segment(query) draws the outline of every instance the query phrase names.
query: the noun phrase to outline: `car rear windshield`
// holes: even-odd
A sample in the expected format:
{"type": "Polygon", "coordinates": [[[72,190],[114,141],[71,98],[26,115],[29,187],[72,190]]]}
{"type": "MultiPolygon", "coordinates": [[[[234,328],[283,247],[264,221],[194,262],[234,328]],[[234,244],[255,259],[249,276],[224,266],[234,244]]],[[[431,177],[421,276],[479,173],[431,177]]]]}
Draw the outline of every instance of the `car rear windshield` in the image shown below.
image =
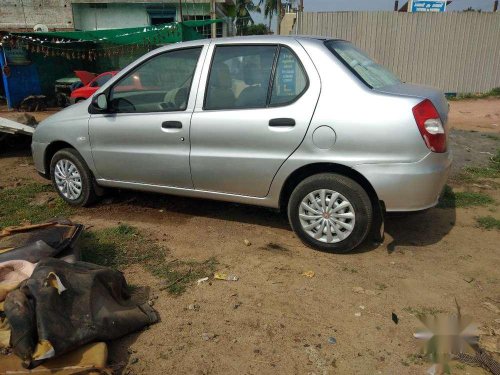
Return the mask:
{"type": "Polygon", "coordinates": [[[372,88],[380,88],[391,85],[397,84],[402,82],[393,73],[384,67],[378,64],[374,61],[362,51],[349,42],[333,40],[329,40],[325,42],[326,47],[336,56],[352,71],[366,84],[372,88]]]}

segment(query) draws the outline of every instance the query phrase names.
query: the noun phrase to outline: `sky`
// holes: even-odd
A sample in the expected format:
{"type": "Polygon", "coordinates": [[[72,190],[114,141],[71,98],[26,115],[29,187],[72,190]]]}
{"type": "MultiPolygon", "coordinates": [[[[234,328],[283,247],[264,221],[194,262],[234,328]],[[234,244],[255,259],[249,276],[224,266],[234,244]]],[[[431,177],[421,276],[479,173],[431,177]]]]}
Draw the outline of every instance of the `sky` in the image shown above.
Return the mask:
{"type": "MultiPolygon", "coordinates": [[[[385,10],[389,11],[393,10],[394,4],[394,0],[304,0],[305,11],[337,11],[360,10],[372,11],[375,10],[385,10]]],[[[492,11],[494,0],[454,0],[453,3],[448,6],[447,10],[452,11],[461,10],[471,6],[474,8],[492,11]]],[[[400,5],[404,4],[406,0],[399,0],[400,5]]]]}
{"type": "MultiPolygon", "coordinates": [[[[394,6],[394,0],[304,0],[304,5],[305,11],[313,12],[340,11],[392,11],[394,6]]],[[[453,3],[447,7],[447,11],[459,11],[471,7],[485,11],[492,11],[494,0],[453,0],[453,3]]],[[[268,24],[268,20],[264,19],[263,14],[252,13],[255,22],[268,24]]],[[[399,0],[400,6],[404,4],[406,0],[399,0]]],[[[273,31],[276,27],[276,22],[273,22],[273,31]]],[[[253,0],[256,4],[258,0],[253,0]]]]}

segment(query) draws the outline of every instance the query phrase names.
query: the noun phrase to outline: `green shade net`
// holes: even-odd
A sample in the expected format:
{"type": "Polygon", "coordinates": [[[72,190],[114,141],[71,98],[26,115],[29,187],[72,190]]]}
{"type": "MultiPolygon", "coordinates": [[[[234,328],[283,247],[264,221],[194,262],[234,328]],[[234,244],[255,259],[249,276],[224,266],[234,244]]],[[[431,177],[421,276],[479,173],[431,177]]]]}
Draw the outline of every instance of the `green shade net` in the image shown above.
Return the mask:
{"type": "Polygon", "coordinates": [[[61,47],[66,44],[71,45],[82,43],[123,45],[142,44],[166,44],[205,38],[193,28],[200,27],[219,22],[224,22],[224,20],[217,19],[214,20],[185,21],[181,23],[173,23],[150,26],[118,29],[86,31],[50,32],[38,32],[12,33],[12,35],[24,38],[32,38],[35,40],[43,41],[48,45],[55,44],[61,47]]]}
{"type": "Polygon", "coordinates": [[[22,48],[27,48],[29,57],[37,66],[43,93],[49,96],[54,94],[54,83],[57,79],[74,76],[73,70],[86,70],[98,73],[113,70],[119,70],[144,54],[160,45],[200,39],[205,38],[194,29],[203,26],[225,21],[221,19],[213,20],[187,21],[180,23],[174,23],[130,28],[88,31],[10,33],[9,35],[17,39],[22,48]]]}

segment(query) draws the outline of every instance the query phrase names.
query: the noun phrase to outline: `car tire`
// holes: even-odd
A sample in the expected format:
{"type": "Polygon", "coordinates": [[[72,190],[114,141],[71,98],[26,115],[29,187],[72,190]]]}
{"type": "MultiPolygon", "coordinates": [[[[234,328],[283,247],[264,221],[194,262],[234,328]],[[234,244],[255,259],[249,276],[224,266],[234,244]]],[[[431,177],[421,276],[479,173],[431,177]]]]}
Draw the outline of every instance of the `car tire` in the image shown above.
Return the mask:
{"type": "Polygon", "coordinates": [[[52,158],[50,165],[50,175],[53,186],[60,196],[69,204],[75,206],[88,206],[97,200],[95,181],[88,167],[83,159],[75,149],[67,148],[56,152],[52,158]]]}
{"type": "Polygon", "coordinates": [[[324,173],[308,177],[298,184],[291,194],[288,204],[288,217],[292,228],[299,238],[307,245],[318,250],[336,253],[345,253],[354,249],[362,243],[370,231],[373,218],[373,206],[367,193],[357,182],[345,176],[332,173],[324,173]]]}

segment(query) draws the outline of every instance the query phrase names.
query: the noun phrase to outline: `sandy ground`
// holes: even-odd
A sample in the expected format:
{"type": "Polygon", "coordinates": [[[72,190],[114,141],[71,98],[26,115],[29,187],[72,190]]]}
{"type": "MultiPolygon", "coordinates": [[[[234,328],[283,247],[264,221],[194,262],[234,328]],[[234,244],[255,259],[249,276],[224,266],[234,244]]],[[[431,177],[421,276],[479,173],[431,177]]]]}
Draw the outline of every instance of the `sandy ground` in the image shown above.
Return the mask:
{"type": "Polygon", "coordinates": [[[0,105],[0,117],[8,118],[8,119],[16,121],[17,117],[24,113],[30,114],[31,115],[35,117],[38,122],[42,121],[46,118],[58,112],[60,108],[50,108],[45,111],[39,112],[21,112],[14,110],[9,110],[7,106],[5,105],[0,105]]]}
{"type": "Polygon", "coordinates": [[[500,98],[490,98],[486,99],[475,99],[455,101],[450,101],[450,106],[449,121],[453,128],[464,130],[471,130],[496,133],[500,132],[500,98]]]}
{"type": "MultiPolygon", "coordinates": [[[[464,209],[434,209],[408,216],[390,216],[386,223],[386,240],[379,247],[368,242],[353,254],[340,255],[318,252],[304,246],[291,231],[285,218],[277,212],[263,208],[209,201],[131,192],[115,192],[111,201],[78,212],[72,219],[97,229],[125,222],[142,229],[169,251],[172,258],[203,260],[213,256],[220,262],[220,269],[239,276],[236,282],[215,281],[192,286],[179,298],[160,290],[160,282],[138,266],[131,267],[124,272],[129,282],[146,288],[161,316],[161,322],[142,332],[131,335],[110,344],[110,362],[124,374],[422,374],[430,365],[414,358],[420,347],[413,334],[420,324],[410,311],[430,309],[454,312],[456,298],[464,314],[469,316],[485,330],[500,329],[500,314],[484,307],[484,301],[500,308],[500,279],[499,232],[480,229],[475,224],[475,217],[489,215],[500,218],[496,206],[464,209]],[[301,275],[305,271],[314,271],[315,277],[309,278],[301,275]],[[195,303],[200,306],[199,311],[189,310],[188,306],[195,303]],[[202,333],[214,334],[211,340],[203,340],[202,333]],[[398,325],[391,320],[391,313],[398,315],[398,325]],[[363,287],[364,293],[355,292],[354,287],[363,287]],[[251,242],[251,247],[244,244],[245,238],[251,242]],[[331,336],[337,343],[328,343],[331,336]]],[[[453,129],[450,138],[458,163],[454,171],[465,165],[484,165],[500,143],[484,134],[470,131],[499,131],[481,127],[494,125],[484,120],[487,114],[498,116],[500,101],[496,100],[452,102],[451,125],[453,129]]],[[[43,181],[34,171],[27,150],[10,150],[0,156],[0,186],[13,186],[34,180],[43,181]]],[[[452,374],[487,374],[483,369],[454,364],[452,374]]],[[[500,192],[488,186],[478,188],[500,201],[500,192]]]]}

